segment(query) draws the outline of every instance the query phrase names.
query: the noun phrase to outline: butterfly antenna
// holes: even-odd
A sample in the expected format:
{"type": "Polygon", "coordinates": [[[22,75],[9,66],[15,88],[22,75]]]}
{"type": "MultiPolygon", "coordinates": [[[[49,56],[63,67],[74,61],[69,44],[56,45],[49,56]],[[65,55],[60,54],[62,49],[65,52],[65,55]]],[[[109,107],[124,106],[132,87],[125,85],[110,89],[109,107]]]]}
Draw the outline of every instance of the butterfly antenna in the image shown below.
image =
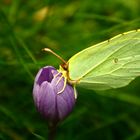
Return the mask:
{"type": "Polygon", "coordinates": [[[50,49],[48,48],[43,48],[42,51],[50,52],[51,53],[57,57],[59,59],[65,64],[67,65],[67,62],[60,56],[50,49]]]}

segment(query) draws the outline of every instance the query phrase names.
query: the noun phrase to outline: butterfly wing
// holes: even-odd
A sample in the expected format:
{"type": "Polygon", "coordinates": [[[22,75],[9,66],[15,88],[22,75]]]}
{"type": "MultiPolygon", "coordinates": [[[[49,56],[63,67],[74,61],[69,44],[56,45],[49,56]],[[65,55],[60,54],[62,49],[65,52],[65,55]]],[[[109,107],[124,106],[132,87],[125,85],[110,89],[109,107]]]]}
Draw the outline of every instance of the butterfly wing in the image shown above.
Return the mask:
{"type": "Polygon", "coordinates": [[[134,79],[138,76],[140,76],[140,30],[134,30],[136,31],[132,31],[118,35],[111,39],[98,44],[90,47],[78,53],[69,59],[69,66],[68,68],[69,72],[69,76],[71,80],[79,80],[78,84],[86,88],[98,90],[103,90],[113,88],[117,88],[122,87],[127,85],[134,79]]]}

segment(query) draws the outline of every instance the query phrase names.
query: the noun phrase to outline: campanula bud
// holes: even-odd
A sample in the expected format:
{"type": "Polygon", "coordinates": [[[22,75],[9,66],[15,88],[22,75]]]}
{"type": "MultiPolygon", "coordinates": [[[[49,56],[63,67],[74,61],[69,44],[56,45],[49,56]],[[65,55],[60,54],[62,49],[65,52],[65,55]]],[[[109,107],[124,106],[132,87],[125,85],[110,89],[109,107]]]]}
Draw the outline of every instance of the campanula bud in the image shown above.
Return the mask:
{"type": "Polygon", "coordinates": [[[66,78],[65,78],[61,72],[57,71],[54,67],[50,66],[46,66],[46,67],[41,68],[37,74],[37,75],[34,82],[33,93],[33,98],[37,109],[44,118],[45,118],[52,123],[57,123],[62,120],[70,114],[75,104],[76,98],[75,99],[76,92],[73,86],[68,83],[66,78]]]}

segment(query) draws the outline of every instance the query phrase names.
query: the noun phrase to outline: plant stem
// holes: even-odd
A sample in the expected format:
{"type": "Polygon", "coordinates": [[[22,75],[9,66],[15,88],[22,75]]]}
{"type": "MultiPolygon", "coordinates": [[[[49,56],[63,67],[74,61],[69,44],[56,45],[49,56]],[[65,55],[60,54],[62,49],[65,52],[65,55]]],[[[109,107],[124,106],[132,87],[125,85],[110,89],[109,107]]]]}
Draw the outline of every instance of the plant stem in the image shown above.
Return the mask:
{"type": "Polygon", "coordinates": [[[51,124],[50,123],[49,127],[48,140],[55,140],[56,132],[57,125],[51,124]]]}

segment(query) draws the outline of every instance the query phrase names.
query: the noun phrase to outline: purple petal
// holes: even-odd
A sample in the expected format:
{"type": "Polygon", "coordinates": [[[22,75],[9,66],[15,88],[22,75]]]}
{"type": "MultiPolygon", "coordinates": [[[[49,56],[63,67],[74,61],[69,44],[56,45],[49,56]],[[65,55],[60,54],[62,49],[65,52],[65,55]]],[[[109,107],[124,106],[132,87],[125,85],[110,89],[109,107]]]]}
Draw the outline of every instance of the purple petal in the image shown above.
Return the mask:
{"type": "Polygon", "coordinates": [[[60,73],[55,69],[51,71],[53,74],[53,76],[56,76],[57,74],[60,75],[62,74],[60,73]],[[58,74],[58,73],[59,73],[60,74],[58,74]]]}
{"type": "Polygon", "coordinates": [[[39,96],[41,96],[40,98],[39,105],[38,109],[44,117],[49,119],[51,120],[55,120],[57,118],[56,103],[56,94],[55,94],[53,89],[51,85],[49,84],[51,83],[45,82],[43,83],[42,83],[39,94],[42,94],[39,96]]]}
{"type": "Polygon", "coordinates": [[[63,99],[67,102],[68,106],[67,106],[69,110],[73,110],[72,109],[75,103],[75,100],[74,89],[71,85],[70,86],[67,82],[65,86],[64,83],[65,85],[64,81],[64,77],[61,78],[62,74],[60,74],[52,80],[51,84],[54,88],[55,86],[55,91],[57,95],[63,97],[63,99]],[[58,92],[59,92],[64,88],[65,89],[61,92],[63,93],[59,93],[59,95],[58,92]]]}
{"type": "Polygon", "coordinates": [[[40,94],[39,93],[40,87],[37,83],[36,85],[36,81],[34,84],[33,91],[33,98],[36,106],[39,106],[40,94]]]}
{"type": "Polygon", "coordinates": [[[57,95],[57,106],[59,117],[62,121],[62,117],[64,119],[72,110],[75,104],[75,100],[74,89],[72,86],[67,83],[66,84],[65,86],[64,77],[60,77],[63,75],[61,74],[60,74],[52,80],[51,84],[54,88],[54,90],[57,95]],[[63,91],[60,93],[58,92],[63,91]]]}
{"type": "Polygon", "coordinates": [[[54,88],[56,93],[57,93],[63,89],[64,83],[64,77],[60,77],[62,76],[62,73],[59,73],[56,77],[55,75],[51,83],[51,84],[54,88]]]}
{"type": "Polygon", "coordinates": [[[43,67],[38,73],[35,79],[36,82],[38,82],[36,83],[40,85],[45,81],[51,82],[53,78],[52,70],[54,70],[56,69],[51,66],[45,66],[47,67],[43,67]]]}
{"type": "Polygon", "coordinates": [[[68,107],[67,103],[61,96],[57,96],[57,104],[58,114],[59,120],[62,120],[70,113],[68,107]]]}
{"type": "Polygon", "coordinates": [[[72,109],[75,104],[75,98],[74,89],[71,85],[67,84],[64,90],[60,95],[67,103],[69,111],[70,113],[72,109]]]}

